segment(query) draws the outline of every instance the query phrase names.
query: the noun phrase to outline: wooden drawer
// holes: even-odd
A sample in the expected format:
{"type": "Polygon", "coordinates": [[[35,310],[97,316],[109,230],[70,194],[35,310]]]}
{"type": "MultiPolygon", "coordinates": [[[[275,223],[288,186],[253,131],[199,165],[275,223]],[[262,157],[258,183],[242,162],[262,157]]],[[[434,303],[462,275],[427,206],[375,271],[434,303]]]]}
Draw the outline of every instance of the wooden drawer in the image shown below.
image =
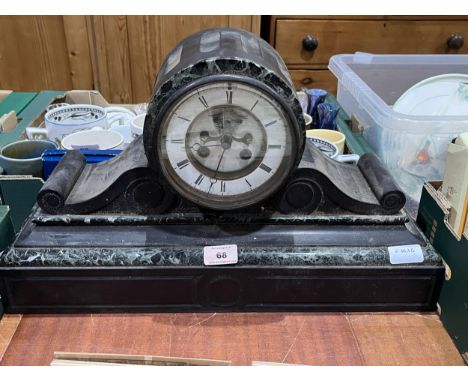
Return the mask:
{"type": "Polygon", "coordinates": [[[468,42],[459,50],[448,49],[447,39],[454,33],[460,33],[464,38],[468,38],[468,22],[464,20],[453,20],[447,21],[431,20],[307,20],[276,20],[275,47],[283,58],[287,65],[327,65],[331,56],[344,53],[352,53],[359,51],[378,54],[417,54],[468,53],[468,42]],[[312,53],[303,49],[302,42],[306,35],[314,36],[318,41],[318,46],[312,53]]]}
{"type": "Polygon", "coordinates": [[[326,70],[289,70],[290,74],[296,88],[297,89],[308,88],[306,89],[314,88],[318,88],[326,90],[331,93],[336,94],[337,86],[337,79],[330,71],[326,70]]]}

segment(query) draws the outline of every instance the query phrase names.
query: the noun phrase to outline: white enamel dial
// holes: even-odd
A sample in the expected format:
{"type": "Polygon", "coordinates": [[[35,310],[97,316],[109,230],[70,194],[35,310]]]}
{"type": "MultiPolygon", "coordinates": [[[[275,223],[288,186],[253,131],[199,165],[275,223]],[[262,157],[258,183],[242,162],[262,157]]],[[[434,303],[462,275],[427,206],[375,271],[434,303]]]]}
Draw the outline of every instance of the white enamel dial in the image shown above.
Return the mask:
{"type": "Polygon", "coordinates": [[[288,118],[280,104],[269,94],[250,85],[238,82],[219,81],[207,84],[188,92],[176,102],[166,114],[159,131],[158,152],[162,169],[166,177],[181,194],[202,205],[219,209],[232,209],[251,204],[257,200],[261,200],[273,188],[277,188],[290,170],[292,158],[292,138],[288,118]]]}

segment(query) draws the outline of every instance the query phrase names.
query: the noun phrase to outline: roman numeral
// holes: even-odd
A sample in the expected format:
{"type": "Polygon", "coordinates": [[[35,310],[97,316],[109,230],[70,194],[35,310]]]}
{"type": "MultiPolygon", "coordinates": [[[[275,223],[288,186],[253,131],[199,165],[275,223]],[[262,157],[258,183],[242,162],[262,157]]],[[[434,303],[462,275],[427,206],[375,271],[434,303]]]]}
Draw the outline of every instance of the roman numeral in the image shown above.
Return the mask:
{"type": "Polygon", "coordinates": [[[192,121],[186,118],[181,116],[177,116],[177,118],[178,118],[185,121],[190,122],[192,121]]]}
{"type": "Polygon", "coordinates": [[[226,90],[227,104],[232,104],[232,97],[233,95],[231,90],[227,91],[226,90]]]}
{"type": "Polygon", "coordinates": [[[169,142],[176,144],[183,144],[185,140],[183,139],[171,139],[171,141],[169,142]]]}
{"type": "Polygon", "coordinates": [[[272,121],[264,125],[264,127],[268,127],[276,123],[277,121],[278,120],[273,120],[275,121],[272,121]]]}
{"type": "Polygon", "coordinates": [[[258,166],[263,170],[267,172],[268,173],[269,173],[273,170],[272,169],[263,163],[258,166]]]}
{"type": "Polygon", "coordinates": [[[204,179],[205,178],[204,175],[200,174],[200,176],[195,180],[195,184],[198,185],[200,185],[204,179]]]}
{"type": "Polygon", "coordinates": [[[178,163],[177,162],[177,167],[180,169],[182,169],[187,166],[188,166],[189,162],[189,161],[190,160],[186,159],[182,161],[178,163]]]}
{"type": "Polygon", "coordinates": [[[205,96],[202,96],[198,97],[198,98],[202,104],[205,108],[208,108],[209,106],[205,98],[203,97],[205,96]]]}
{"type": "Polygon", "coordinates": [[[248,184],[251,189],[252,187],[252,186],[250,182],[245,178],[246,179],[244,179],[247,184],[248,184]]]}
{"type": "Polygon", "coordinates": [[[220,186],[220,191],[224,193],[226,190],[226,183],[225,181],[221,181],[220,186]]]}
{"type": "Polygon", "coordinates": [[[280,145],[268,145],[268,149],[281,149],[282,146],[280,145]]]}
{"type": "Polygon", "coordinates": [[[251,111],[254,109],[257,104],[258,104],[259,100],[257,100],[253,105],[250,110],[251,111]]]}

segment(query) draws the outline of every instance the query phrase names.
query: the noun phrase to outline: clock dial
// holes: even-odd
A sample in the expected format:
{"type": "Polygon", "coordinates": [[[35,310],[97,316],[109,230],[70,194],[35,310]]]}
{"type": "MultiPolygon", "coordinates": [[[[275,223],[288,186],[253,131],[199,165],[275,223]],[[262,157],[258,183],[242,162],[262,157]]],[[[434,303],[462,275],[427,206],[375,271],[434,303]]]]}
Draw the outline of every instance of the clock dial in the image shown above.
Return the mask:
{"type": "Polygon", "coordinates": [[[305,144],[305,124],[301,107],[286,66],[277,52],[267,43],[256,35],[239,29],[217,28],[199,32],[183,40],[172,50],[164,61],[154,85],[152,97],[149,103],[143,131],[143,141],[148,163],[165,186],[185,198],[201,206],[217,210],[231,210],[251,206],[267,199],[279,190],[296,169],[301,159],[305,144]]]}
{"type": "Polygon", "coordinates": [[[287,176],[292,164],[292,137],[287,116],[280,104],[270,94],[251,85],[233,81],[219,81],[209,83],[188,92],[177,101],[166,114],[159,131],[158,155],[161,161],[161,167],[166,177],[181,194],[202,205],[214,208],[231,209],[241,207],[262,199],[287,176]]]}

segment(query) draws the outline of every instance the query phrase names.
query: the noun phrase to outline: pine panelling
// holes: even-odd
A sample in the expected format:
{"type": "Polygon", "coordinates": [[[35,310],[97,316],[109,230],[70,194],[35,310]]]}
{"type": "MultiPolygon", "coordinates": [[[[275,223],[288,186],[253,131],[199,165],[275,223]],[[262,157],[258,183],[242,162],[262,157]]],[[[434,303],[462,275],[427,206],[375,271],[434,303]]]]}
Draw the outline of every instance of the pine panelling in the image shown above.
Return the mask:
{"type": "Polygon", "coordinates": [[[151,94],[155,78],[162,61],[170,50],[185,37],[202,29],[217,27],[235,27],[250,30],[258,34],[260,30],[260,16],[0,16],[0,33],[2,40],[0,47],[0,89],[10,89],[18,91],[39,91],[49,89],[59,90],[78,89],[97,89],[111,102],[122,103],[147,102],[151,94]]]}
{"type": "Polygon", "coordinates": [[[94,39],[92,41],[96,44],[95,49],[95,59],[97,60],[98,76],[100,76],[98,82],[98,88],[109,101],[113,103],[132,103],[132,89],[129,52],[127,29],[127,21],[126,16],[90,16],[94,20],[91,24],[95,29],[94,39]]]}
{"type": "Polygon", "coordinates": [[[87,24],[85,16],[63,16],[64,31],[67,47],[70,69],[71,80],[73,89],[94,89],[94,84],[90,49],[89,47],[89,42],[87,24]]]}
{"type": "Polygon", "coordinates": [[[37,37],[37,49],[34,53],[36,60],[41,62],[41,70],[44,74],[44,79],[46,82],[46,88],[52,89],[59,83],[59,88],[71,88],[70,69],[67,55],[66,42],[63,31],[63,19],[60,17],[53,17],[49,19],[41,16],[35,16],[33,24],[35,28],[34,32],[37,37]]]}
{"type": "Polygon", "coordinates": [[[243,16],[229,16],[229,27],[235,28],[239,28],[243,29],[248,30],[258,35],[260,34],[260,20],[261,16],[253,16],[249,17],[243,16]]]}
{"type": "Polygon", "coordinates": [[[203,29],[219,27],[231,27],[247,29],[259,34],[260,26],[260,16],[127,16],[128,38],[131,73],[131,79],[133,94],[133,102],[148,102],[156,75],[164,58],[174,47],[178,43],[191,34],[203,29]]]}
{"type": "Polygon", "coordinates": [[[225,27],[229,26],[229,16],[166,16],[159,18],[161,24],[160,27],[160,38],[161,54],[164,58],[175,46],[178,43],[186,37],[200,30],[210,28],[225,26],[225,27]]]}
{"type": "Polygon", "coordinates": [[[15,91],[37,91],[45,89],[72,89],[72,82],[70,76],[70,68],[67,51],[67,45],[65,37],[63,20],[61,16],[0,16],[0,35],[2,39],[0,46],[0,89],[11,89],[15,91]]]}
{"type": "Polygon", "coordinates": [[[110,76],[110,95],[108,96],[111,102],[116,103],[132,103],[132,89],[128,40],[126,16],[109,16],[104,18],[104,26],[108,61],[107,66],[110,76]]]}
{"type": "Polygon", "coordinates": [[[127,16],[128,37],[129,45],[129,52],[131,59],[131,78],[133,94],[133,102],[137,103],[142,102],[147,102],[150,96],[157,72],[162,60],[161,54],[159,48],[160,45],[159,32],[160,25],[159,16],[127,16]]]}
{"type": "Polygon", "coordinates": [[[132,103],[133,96],[132,91],[129,50],[127,30],[127,20],[126,16],[89,16],[88,21],[88,33],[91,32],[91,36],[89,40],[90,47],[92,52],[91,56],[94,75],[95,88],[100,91],[109,102],[116,103],[132,103]]]}
{"type": "Polygon", "coordinates": [[[107,60],[108,62],[104,29],[104,23],[101,16],[86,16],[86,20],[87,26],[90,51],[94,83],[94,89],[99,90],[105,97],[110,95],[110,87],[109,74],[107,68],[107,60]]]}

